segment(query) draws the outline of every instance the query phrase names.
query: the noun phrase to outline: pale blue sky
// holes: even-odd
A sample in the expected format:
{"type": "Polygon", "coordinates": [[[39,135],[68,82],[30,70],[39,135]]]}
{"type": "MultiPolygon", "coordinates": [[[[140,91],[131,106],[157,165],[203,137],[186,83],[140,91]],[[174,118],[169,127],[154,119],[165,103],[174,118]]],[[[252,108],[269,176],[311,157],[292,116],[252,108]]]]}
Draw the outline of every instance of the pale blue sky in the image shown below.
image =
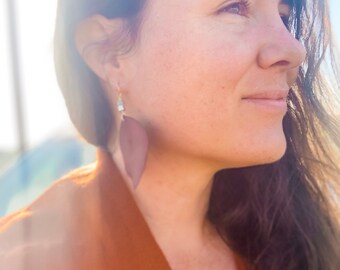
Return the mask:
{"type": "Polygon", "coordinates": [[[338,45],[340,46],[340,1],[338,0],[329,0],[330,6],[330,13],[331,21],[333,25],[334,33],[335,34],[338,41],[338,45]]]}

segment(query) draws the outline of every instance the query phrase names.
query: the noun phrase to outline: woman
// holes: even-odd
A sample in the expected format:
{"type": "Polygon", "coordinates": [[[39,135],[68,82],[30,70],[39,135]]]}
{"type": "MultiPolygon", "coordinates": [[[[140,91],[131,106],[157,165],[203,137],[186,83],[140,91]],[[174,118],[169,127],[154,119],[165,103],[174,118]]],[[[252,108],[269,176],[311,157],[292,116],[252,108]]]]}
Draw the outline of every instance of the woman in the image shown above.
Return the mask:
{"type": "Polygon", "coordinates": [[[304,269],[339,269],[339,229],[333,203],[338,191],[337,177],[340,170],[330,149],[340,149],[339,128],[333,107],[339,101],[320,75],[320,64],[328,47],[332,50],[326,5],[322,0],[291,1],[239,0],[235,1],[187,0],[151,0],[79,1],[59,0],[56,34],[56,65],[59,81],[72,121],[85,139],[98,147],[98,161],[96,166],[74,172],[58,182],[31,206],[2,220],[0,263],[8,269],[304,269]],[[326,102],[331,95],[333,105],[326,102]]]}

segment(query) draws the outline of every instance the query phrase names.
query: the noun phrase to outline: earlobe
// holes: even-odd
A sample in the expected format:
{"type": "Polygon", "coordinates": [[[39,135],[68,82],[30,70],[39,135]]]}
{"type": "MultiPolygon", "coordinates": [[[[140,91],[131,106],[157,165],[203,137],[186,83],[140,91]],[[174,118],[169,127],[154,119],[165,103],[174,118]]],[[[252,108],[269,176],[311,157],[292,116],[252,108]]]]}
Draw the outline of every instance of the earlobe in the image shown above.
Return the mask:
{"type": "Polygon", "coordinates": [[[95,15],[82,21],[77,25],[75,33],[75,42],[78,53],[93,72],[100,78],[105,81],[107,80],[107,74],[108,65],[111,66],[109,70],[115,69],[119,69],[119,64],[117,59],[112,55],[115,55],[114,50],[115,50],[114,46],[110,46],[110,41],[114,35],[114,33],[121,30],[123,22],[119,19],[110,20],[100,15],[95,15]]]}

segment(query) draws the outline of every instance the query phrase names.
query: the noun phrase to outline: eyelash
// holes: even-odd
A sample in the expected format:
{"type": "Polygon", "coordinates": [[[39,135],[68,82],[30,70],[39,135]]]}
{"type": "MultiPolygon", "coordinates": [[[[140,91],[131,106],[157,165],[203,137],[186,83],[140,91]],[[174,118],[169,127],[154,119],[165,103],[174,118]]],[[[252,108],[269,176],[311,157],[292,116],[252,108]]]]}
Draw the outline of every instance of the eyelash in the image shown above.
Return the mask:
{"type": "MultiPolygon", "coordinates": [[[[235,2],[228,5],[219,9],[217,13],[220,14],[225,12],[229,13],[234,14],[238,14],[238,15],[247,17],[249,8],[250,8],[250,1],[248,0],[240,0],[239,2],[235,2]],[[236,8],[234,7],[238,7],[240,11],[241,14],[237,13],[232,12],[228,11],[232,8],[236,8]],[[245,14],[243,14],[241,13],[245,12],[245,14]]],[[[282,21],[286,27],[288,30],[289,28],[289,22],[290,16],[282,15],[281,17],[282,21]]]]}
{"type": "MultiPolygon", "coordinates": [[[[226,12],[230,13],[230,11],[228,11],[232,8],[239,7],[239,9],[242,13],[242,11],[248,12],[250,5],[250,4],[249,0],[241,0],[238,2],[231,3],[226,6],[225,6],[218,10],[218,14],[220,14],[226,12]]],[[[248,16],[245,14],[240,14],[238,15],[244,16],[248,16]]],[[[233,14],[237,14],[238,13],[231,13],[233,14]]]]}
{"type": "Polygon", "coordinates": [[[281,18],[282,22],[283,22],[287,29],[290,29],[291,25],[290,27],[290,16],[282,15],[281,18]]]}

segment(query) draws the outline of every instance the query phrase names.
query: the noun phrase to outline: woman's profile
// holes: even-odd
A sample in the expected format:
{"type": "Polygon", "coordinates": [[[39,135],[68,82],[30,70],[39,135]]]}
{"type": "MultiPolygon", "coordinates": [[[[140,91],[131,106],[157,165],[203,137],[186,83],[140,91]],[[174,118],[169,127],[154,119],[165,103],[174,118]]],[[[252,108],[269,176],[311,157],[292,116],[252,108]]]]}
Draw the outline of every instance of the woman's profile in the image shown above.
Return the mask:
{"type": "Polygon", "coordinates": [[[338,201],[340,167],[336,152],[340,148],[339,103],[339,80],[330,85],[321,72],[321,65],[328,54],[334,76],[339,75],[333,51],[327,4],[322,0],[170,0],[59,0],[55,36],[55,60],[58,79],[72,121],[83,138],[97,147],[97,163],[67,174],[29,206],[0,220],[0,269],[67,269],[192,269],[329,270],[340,269],[340,251],[338,201]]]}

